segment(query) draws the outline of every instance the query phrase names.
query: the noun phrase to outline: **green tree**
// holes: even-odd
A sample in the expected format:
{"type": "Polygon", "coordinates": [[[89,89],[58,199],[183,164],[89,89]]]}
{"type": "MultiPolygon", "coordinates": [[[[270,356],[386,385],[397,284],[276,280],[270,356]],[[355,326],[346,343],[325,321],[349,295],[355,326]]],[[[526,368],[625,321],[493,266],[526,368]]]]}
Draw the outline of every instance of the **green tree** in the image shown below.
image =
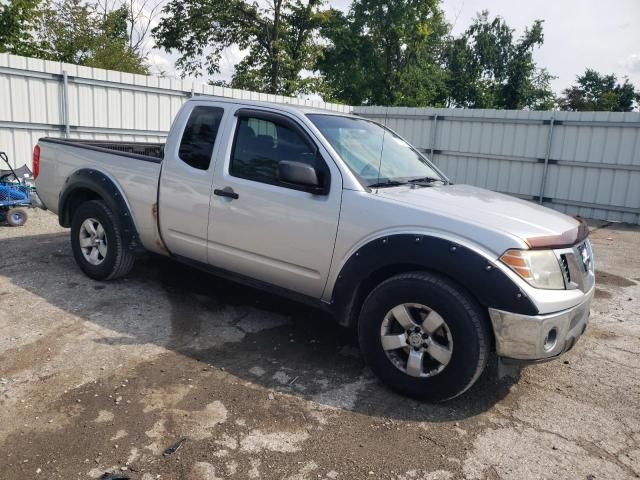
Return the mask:
{"type": "Polygon", "coordinates": [[[96,34],[96,20],[88,6],[79,0],[56,0],[45,4],[45,16],[48,20],[39,25],[39,33],[48,47],[48,51],[42,53],[47,59],[82,65],[91,58],[93,51],[93,38],[96,34]]]}
{"type": "Polygon", "coordinates": [[[640,91],[636,91],[634,85],[626,78],[621,85],[614,74],[607,75],[599,73],[592,69],[586,69],[584,74],[577,76],[576,84],[564,90],[559,103],[562,110],[577,111],[609,111],[628,112],[634,109],[634,99],[640,102],[640,91]]]}
{"type": "Polygon", "coordinates": [[[118,11],[119,33],[123,35],[126,30],[127,44],[132,51],[138,56],[145,58],[153,47],[153,43],[149,41],[152,27],[157,23],[158,18],[165,3],[165,0],[89,0],[94,11],[106,21],[108,16],[114,11],[118,11]]]}
{"type": "Polygon", "coordinates": [[[331,99],[352,104],[403,105],[440,105],[443,100],[444,74],[438,62],[443,39],[449,29],[439,6],[440,0],[354,0],[347,15],[335,9],[325,12],[321,32],[327,42],[316,66],[323,78],[323,93],[331,99]]]}
{"type": "Polygon", "coordinates": [[[92,53],[90,58],[85,61],[84,65],[95,67],[132,73],[148,74],[145,58],[140,51],[136,51],[131,45],[128,33],[127,10],[123,6],[110,12],[98,22],[97,35],[93,36],[92,53]]]}
{"type": "Polygon", "coordinates": [[[304,73],[313,67],[318,48],[315,42],[315,36],[319,25],[322,0],[274,0],[267,9],[243,0],[172,0],[163,10],[165,15],[153,32],[157,45],[167,51],[176,50],[181,55],[176,64],[186,74],[200,75],[203,71],[210,75],[220,74],[220,62],[225,49],[235,46],[248,52],[236,66],[230,85],[236,88],[242,88],[276,94],[291,95],[310,92],[314,79],[304,73]]]}
{"type": "Polygon", "coordinates": [[[41,0],[12,0],[7,2],[3,0],[0,3],[0,52],[6,52],[18,55],[29,56],[36,56],[43,49],[43,45],[34,34],[36,28],[41,22],[43,18],[43,12],[38,8],[41,4],[41,0]]]}
{"type": "Polygon", "coordinates": [[[114,9],[98,11],[98,3],[88,3],[82,0],[19,0],[0,6],[0,51],[38,58],[135,73],[147,73],[144,56],[132,48],[129,34],[130,28],[128,20],[130,13],[125,4],[114,9]]]}
{"type": "Polygon", "coordinates": [[[45,12],[46,21],[40,27],[40,34],[45,44],[49,46],[49,52],[45,54],[48,59],[88,66],[123,71],[133,73],[146,73],[145,60],[130,47],[129,40],[126,8],[122,6],[114,10],[99,13],[94,4],[88,4],[81,0],[55,0],[47,4],[45,12]]]}
{"type": "Polygon", "coordinates": [[[551,86],[551,81],[557,77],[550,74],[546,68],[538,68],[532,79],[532,87],[529,105],[526,106],[533,110],[555,110],[558,106],[558,99],[551,86]]]}
{"type": "Polygon", "coordinates": [[[460,37],[450,39],[444,51],[444,61],[447,72],[446,88],[448,95],[447,103],[451,106],[475,108],[499,108],[503,109],[546,108],[553,104],[553,94],[550,88],[550,81],[553,77],[545,70],[538,69],[533,59],[533,50],[544,42],[542,20],[535,21],[518,40],[514,40],[513,31],[500,16],[490,20],[488,11],[483,11],[460,37]]]}

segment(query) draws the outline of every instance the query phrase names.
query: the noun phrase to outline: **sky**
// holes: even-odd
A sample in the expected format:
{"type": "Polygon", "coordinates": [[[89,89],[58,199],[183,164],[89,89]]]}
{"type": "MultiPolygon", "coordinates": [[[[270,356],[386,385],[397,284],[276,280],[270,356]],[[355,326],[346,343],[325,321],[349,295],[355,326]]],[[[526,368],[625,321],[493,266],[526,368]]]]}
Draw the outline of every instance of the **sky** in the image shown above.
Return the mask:
{"type": "MultiPolygon", "coordinates": [[[[589,67],[606,74],[615,73],[620,81],[626,77],[640,89],[640,0],[443,0],[442,6],[448,20],[453,26],[453,33],[458,34],[464,31],[472,22],[478,11],[488,9],[491,17],[498,15],[504,18],[509,26],[515,29],[515,35],[520,36],[526,27],[538,19],[544,20],[544,45],[534,51],[534,57],[539,67],[546,67],[551,74],[558,77],[551,82],[556,94],[576,81],[575,77],[589,67]]],[[[221,78],[227,79],[231,77],[235,63],[242,58],[242,52],[235,47],[224,52],[221,67],[221,78]]],[[[163,71],[174,73],[173,62],[176,56],[153,50],[151,57],[153,63],[163,71]]],[[[344,10],[348,8],[349,0],[328,1],[331,6],[344,10]]]]}
{"type": "Polygon", "coordinates": [[[443,7],[449,22],[454,23],[453,34],[463,32],[480,10],[487,9],[493,15],[501,15],[519,36],[536,19],[543,19],[544,44],[533,53],[538,66],[547,68],[551,74],[559,77],[552,82],[552,86],[557,93],[574,82],[576,76],[588,67],[603,73],[615,73],[620,80],[625,76],[640,89],[640,0],[465,0],[444,0],[443,7]]]}

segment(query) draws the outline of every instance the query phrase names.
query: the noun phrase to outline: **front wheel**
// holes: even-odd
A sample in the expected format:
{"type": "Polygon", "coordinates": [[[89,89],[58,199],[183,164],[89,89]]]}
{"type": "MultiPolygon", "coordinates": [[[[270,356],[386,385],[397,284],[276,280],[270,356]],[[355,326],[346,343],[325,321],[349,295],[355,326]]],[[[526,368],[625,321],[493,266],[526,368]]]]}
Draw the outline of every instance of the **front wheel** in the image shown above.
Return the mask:
{"type": "Polygon", "coordinates": [[[358,326],[359,341],[365,359],[379,378],[393,389],[411,397],[432,401],[442,401],[456,397],[470,388],[485,368],[490,348],[490,335],[484,312],[468,294],[454,283],[441,276],[425,272],[400,274],[383,282],[370,293],[362,306],[358,326]]]}
{"type": "Polygon", "coordinates": [[[135,256],[126,248],[119,221],[112,212],[102,201],[93,200],[84,203],[78,207],[73,216],[71,228],[71,245],[76,262],[86,275],[97,280],[108,280],[118,278],[127,274],[133,267],[135,256]]]}

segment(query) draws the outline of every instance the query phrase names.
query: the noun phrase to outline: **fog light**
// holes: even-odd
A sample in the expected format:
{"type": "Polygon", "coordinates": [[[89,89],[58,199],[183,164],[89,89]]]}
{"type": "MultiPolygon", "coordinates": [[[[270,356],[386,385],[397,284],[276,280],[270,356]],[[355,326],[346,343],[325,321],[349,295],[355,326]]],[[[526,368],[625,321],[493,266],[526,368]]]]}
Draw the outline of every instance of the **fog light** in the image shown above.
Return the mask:
{"type": "Polygon", "coordinates": [[[544,342],[543,349],[547,352],[551,351],[556,345],[557,339],[557,328],[555,327],[548,332],[544,342]]]}

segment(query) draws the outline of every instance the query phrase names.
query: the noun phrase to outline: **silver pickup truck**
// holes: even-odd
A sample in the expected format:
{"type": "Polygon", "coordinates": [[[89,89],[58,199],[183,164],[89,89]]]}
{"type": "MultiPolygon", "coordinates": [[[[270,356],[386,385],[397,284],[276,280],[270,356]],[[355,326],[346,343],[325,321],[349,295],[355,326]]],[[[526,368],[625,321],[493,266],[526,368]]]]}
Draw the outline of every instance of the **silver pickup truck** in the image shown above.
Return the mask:
{"type": "Polygon", "coordinates": [[[127,275],[138,255],[148,252],[165,255],[198,268],[315,305],[332,313],[341,325],[356,327],[362,352],[371,369],[389,386],[407,395],[435,401],[450,399],[466,391],[480,376],[492,350],[505,362],[532,362],[552,359],[572,348],[586,328],[594,286],[594,263],[586,225],[575,219],[529,202],[467,185],[455,185],[422,154],[389,129],[367,119],[320,110],[212,97],[195,97],[180,108],[165,144],[123,143],[42,138],[34,150],[34,173],[40,198],[57,215],[62,226],[71,228],[71,249],[80,268],[92,279],[107,280],[127,275]]]}

